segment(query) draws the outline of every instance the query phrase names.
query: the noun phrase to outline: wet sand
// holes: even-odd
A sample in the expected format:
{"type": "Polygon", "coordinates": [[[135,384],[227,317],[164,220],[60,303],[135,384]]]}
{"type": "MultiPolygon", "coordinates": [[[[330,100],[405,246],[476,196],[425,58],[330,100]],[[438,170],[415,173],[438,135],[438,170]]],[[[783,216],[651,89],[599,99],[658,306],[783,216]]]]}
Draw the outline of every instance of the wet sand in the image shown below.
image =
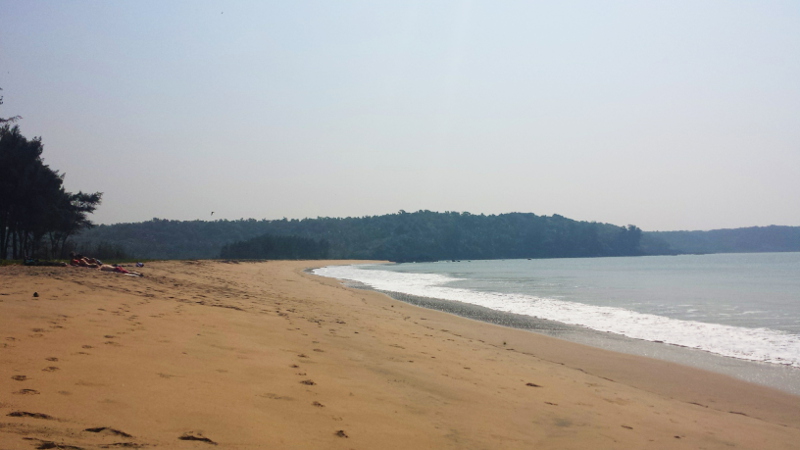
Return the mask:
{"type": "Polygon", "coordinates": [[[151,263],[143,269],[144,279],[80,268],[0,267],[0,448],[279,448],[284,449],[531,448],[574,449],[707,448],[795,449],[800,441],[800,397],[681,365],[592,348],[525,331],[474,321],[396,301],[376,292],[348,289],[334,281],[305,273],[303,269],[333,262],[228,263],[203,261],[151,263]]]}

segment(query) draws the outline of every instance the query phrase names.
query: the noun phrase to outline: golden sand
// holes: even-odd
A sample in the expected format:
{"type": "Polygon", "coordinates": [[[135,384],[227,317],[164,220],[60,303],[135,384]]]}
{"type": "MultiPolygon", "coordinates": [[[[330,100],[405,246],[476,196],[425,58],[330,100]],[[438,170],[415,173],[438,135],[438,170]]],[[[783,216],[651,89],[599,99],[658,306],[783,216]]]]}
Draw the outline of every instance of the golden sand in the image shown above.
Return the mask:
{"type": "Polygon", "coordinates": [[[148,263],[142,279],[81,268],[0,267],[0,449],[52,448],[321,449],[681,449],[718,448],[787,449],[800,447],[800,398],[712,373],[664,362],[599,350],[524,331],[499,327],[409,305],[376,293],[343,288],[338,282],[304,273],[303,269],[333,262],[300,262],[230,263],[204,261],[148,263]]]}

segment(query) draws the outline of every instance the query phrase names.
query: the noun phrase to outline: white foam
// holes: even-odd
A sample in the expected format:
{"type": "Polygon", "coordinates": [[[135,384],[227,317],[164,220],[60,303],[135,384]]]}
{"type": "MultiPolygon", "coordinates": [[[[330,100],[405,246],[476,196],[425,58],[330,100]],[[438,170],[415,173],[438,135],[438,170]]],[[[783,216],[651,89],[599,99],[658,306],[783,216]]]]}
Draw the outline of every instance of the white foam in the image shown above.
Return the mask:
{"type": "Polygon", "coordinates": [[[366,270],[356,266],[334,266],[314,270],[316,274],[328,277],[357,281],[378,290],[397,292],[411,295],[458,301],[477,305],[500,311],[526,315],[623,335],[628,337],[677,345],[698,349],[734,358],[800,367],[800,335],[763,328],[748,328],[693,321],[673,319],[657,315],[640,313],[620,308],[588,305],[579,303],[519,294],[505,294],[493,292],[482,292],[443,286],[457,279],[437,274],[413,274],[381,270],[366,270]]]}

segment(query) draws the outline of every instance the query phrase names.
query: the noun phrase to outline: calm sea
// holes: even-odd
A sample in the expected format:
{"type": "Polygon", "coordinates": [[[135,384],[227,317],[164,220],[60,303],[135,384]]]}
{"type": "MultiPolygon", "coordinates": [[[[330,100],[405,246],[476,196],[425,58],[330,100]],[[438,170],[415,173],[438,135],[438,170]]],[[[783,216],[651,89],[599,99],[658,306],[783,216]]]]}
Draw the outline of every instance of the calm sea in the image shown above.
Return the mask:
{"type": "Polygon", "coordinates": [[[403,264],[336,266],[314,270],[316,274],[351,281],[414,303],[458,313],[468,304],[485,313],[472,311],[466,316],[532,329],[566,339],[615,350],[670,360],[713,370],[800,394],[800,253],[767,253],[571,259],[470,261],[403,264]]]}

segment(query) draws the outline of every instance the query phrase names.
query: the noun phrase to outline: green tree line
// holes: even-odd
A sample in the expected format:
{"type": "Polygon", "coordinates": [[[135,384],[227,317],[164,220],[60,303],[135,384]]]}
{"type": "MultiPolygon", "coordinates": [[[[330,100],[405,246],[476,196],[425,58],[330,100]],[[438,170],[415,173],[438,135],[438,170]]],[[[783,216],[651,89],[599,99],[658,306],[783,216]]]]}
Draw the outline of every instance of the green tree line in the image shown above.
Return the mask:
{"type": "Polygon", "coordinates": [[[468,213],[420,211],[412,213],[401,211],[395,214],[365,217],[265,220],[178,221],[158,219],[140,223],[101,225],[81,233],[75,241],[81,247],[98,242],[107,242],[120,247],[133,257],[159,259],[184,258],[219,258],[224,245],[245,241],[262,236],[293,236],[328,243],[328,258],[382,259],[401,262],[454,259],[545,258],[568,257],[629,256],[666,251],[666,244],[644,237],[640,229],[632,225],[625,227],[594,222],[575,221],[559,215],[543,216],[527,213],[514,213],[495,215],[477,215],[468,213]]]}
{"type": "Polygon", "coordinates": [[[698,254],[709,253],[741,253],[764,252],[800,252],[800,227],[770,225],[765,227],[752,227],[733,229],[723,229],[704,231],[682,231],[650,232],[653,236],[667,244],[678,252],[698,254]]]}
{"type": "Polygon", "coordinates": [[[327,241],[293,236],[279,236],[263,235],[258,237],[244,241],[240,241],[223,246],[220,252],[220,258],[227,259],[287,259],[291,260],[304,259],[327,259],[330,245],[327,241]]]}

